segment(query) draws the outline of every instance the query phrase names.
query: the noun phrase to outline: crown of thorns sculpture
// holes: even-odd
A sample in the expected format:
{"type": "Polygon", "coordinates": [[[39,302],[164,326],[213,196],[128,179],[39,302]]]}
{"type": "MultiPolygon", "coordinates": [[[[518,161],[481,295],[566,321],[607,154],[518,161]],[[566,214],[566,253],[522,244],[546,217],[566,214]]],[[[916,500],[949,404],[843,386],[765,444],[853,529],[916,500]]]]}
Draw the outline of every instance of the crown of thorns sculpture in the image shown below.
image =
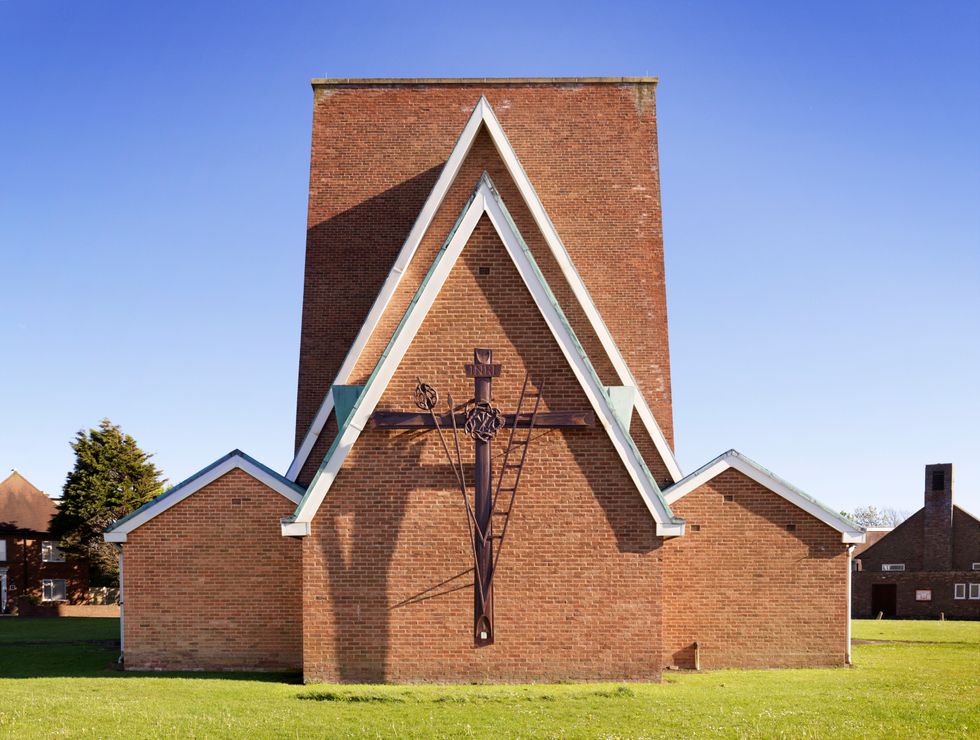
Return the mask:
{"type": "Polygon", "coordinates": [[[487,402],[469,401],[465,413],[464,431],[473,438],[485,442],[491,442],[504,424],[504,418],[500,409],[487,402]]]}

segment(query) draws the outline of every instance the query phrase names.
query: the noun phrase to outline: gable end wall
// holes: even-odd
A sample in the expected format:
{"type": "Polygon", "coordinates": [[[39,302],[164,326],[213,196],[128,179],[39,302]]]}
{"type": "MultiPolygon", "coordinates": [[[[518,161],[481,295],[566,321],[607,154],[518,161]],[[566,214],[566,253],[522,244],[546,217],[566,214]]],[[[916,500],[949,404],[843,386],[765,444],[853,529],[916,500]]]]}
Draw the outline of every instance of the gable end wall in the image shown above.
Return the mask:
{"type": "Polygon", "coordinates": [[[128,534],[123,550],[124,665],[130,670],[298,670],[301,665],[301,542],[280,536],[279,518],[292,512],[294,504],[240,469],[234,469],[128,534]]]}
{"type": "Polygon", "coordinates": [[[671,510],[687,522],[687,535],[666,541],[663,549],[664,571],[664,666],[694,668],[694,642],[698,642],[701,668],[801,667],[844,664],[847,651],[847,552],[840,533],[738,471],[730,468],[675,502],[671,510]],[[786,527],[791,524],[797,528],[791,533],[786,527]]]}

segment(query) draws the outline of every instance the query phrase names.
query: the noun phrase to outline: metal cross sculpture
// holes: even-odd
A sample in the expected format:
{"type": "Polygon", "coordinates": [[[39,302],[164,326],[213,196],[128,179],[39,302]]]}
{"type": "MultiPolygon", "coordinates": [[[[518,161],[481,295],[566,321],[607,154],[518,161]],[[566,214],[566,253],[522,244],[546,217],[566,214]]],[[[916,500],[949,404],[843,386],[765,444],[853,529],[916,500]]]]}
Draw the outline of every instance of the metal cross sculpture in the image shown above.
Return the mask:
{"type": "Polygon", "coordinates": [[[474,642],[477,647],[494,643],[493,608],[493,581],[534,429],[538,427],[551,428],[571,428],[594,426],[593,412],[538,412],[544,382],[534,384],[526,373],[515,414],[505,415],[492,403],[492,380],[501,374],[501,365],[493,363],[491,349],[474,349],[474,362],[465,366],[466,376],[474,379],[474,397],[462,407],[462,413],[458,414],[451,395],[447,395],[448,414],[439,414],[436,410],[439,399],[438,392],[419,378],[415,393],[415,405],[424,413],[374,412],[372,422],[376,427],[410,429],[435,428],[459,484],[466,510],[467,524],[474,562],[474,642]],[[474,448],[474,490],[471,504],[459,442],[460,430],[472,439],[474,448]],[[510,431],[495,487],[493,483],[492,446],[498,432],[508,426],[510,431]],[[447,440],[447,429],[452,429],[453,452],[447,440]],[[499,534],[494,531],[496,523],[499,527],[499,534]]]}

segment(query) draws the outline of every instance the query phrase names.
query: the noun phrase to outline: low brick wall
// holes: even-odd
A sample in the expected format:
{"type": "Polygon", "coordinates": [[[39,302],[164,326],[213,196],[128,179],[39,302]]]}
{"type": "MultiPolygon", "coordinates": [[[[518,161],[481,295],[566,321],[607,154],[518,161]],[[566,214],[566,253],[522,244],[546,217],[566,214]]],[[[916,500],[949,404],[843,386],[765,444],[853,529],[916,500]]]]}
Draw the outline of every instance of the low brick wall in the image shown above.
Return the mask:
{"type": "Polygon", "coordinates": [[[23,617],[99,617],[118,618],[120,614],[120,609],[118,604],[97,605],[85,604],[50,603],[34,604],[23,598],[17,605],[17,615],[23,617]]]}
{"type": "Polygon", "coordinates": [[[58,616],[69,617],[113,617],[118,618],[120,615],[120,608],[118,604],[92,604],[78,605],[62,604],[57,606],[58,612],[58,616]]]}

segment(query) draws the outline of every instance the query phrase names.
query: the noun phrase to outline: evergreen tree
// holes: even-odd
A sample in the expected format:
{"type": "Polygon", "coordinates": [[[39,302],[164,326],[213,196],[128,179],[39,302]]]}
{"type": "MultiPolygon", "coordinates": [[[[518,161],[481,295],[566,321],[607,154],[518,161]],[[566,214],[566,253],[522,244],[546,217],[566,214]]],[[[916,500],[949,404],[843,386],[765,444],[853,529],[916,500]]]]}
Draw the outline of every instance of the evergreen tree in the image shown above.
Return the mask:
{"type": "Polygon", "coordinates": [[[76,457],[74,468],[67,476],[59,509],[51,521],[51,533],[60,539],[62,548],[67,552],[84,558],[89,562],[92,584],[97,585],[116,585],[118,581],[117,557],[114,548],[101,537],[104,529],[116,519],[124,516],[161,493],[163,488],[162,474],[150,460],[152,455],[141,450],[132,436],[124,433],[108,419],[103,419],[98,428],[78,432],[71,445],[76,457]]]}

